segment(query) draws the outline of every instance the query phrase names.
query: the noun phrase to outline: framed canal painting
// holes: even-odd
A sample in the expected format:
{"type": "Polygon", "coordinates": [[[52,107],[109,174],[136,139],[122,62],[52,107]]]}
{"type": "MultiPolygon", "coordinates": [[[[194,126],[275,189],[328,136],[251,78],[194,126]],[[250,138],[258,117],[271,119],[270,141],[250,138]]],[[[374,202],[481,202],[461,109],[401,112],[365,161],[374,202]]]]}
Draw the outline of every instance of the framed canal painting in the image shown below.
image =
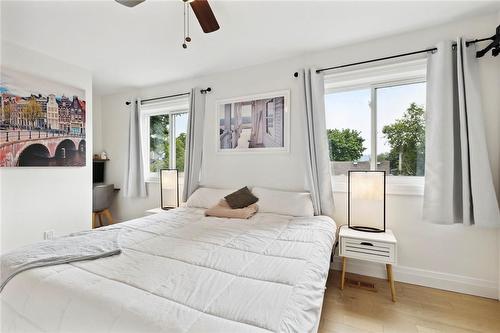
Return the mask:
{"type": "Polygon", "coordinates": [[[241,97],[217,101],[216,106],[217,115],[216,120],[217,135],[216,140],[217,148],[217,152],[221,153],[256,152],[289,152],[290,126],[289,103],[289,90],[275,92],[241,97]]]}
{"type": "Polygon", "coordinates": [[[72,166],[78,167],[86,165],[86,125],[86,109],[85,94],[83,90],[6,68],[0,67],[0,91],[1,95],[0,126],[0,167],[29,167],[72,166]]]}

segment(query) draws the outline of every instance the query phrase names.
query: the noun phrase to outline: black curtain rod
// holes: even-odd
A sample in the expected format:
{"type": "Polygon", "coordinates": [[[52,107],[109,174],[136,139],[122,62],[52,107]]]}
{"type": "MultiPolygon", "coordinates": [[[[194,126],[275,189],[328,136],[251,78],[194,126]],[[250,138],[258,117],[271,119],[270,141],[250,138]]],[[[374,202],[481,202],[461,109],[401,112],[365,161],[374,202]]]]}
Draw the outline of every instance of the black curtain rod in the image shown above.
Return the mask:
{"type": "MultiPolygon", "coordinates": [[[[152,101],[165,99],[170,98],[179,97],[183,96],[190,95],[190,92],[185,92],[187,93],[182,93],[164,96],[153,98],[141,100],[141,104],[144,102],[148,102],[152,101]]],[[[202,89],[199,91],[203,94],[206,94],[207,92],[211,92],[211,88],[209,87],[205,88],[207,89],[202,89]]],[[[130,105],[131,103],[130,101],[126,101],[125,105],[130,105]]]]}
{"type": "Polygon", "coordinates": [[[373,59],[359,62],[336,66],[324,68],[316,70],[316,73],[320,73],[324,71],[332,70],[358,65],[386,60],[402,57],[407,56],[423,53],[432,52],[437,51],[437,48],[429,48],[431,49],[426,49],[417,51],[394,55],[380,58],[373,59]]]}
{"type": "MultiPolygon", "coordinates": [[[[374,62],[392,59],[402,57],[423,53],[434,52],[438,50],[435,46],[435,48],[424,49],[422,50],[405,53],[379,58],[364,61],[331,67],[324,68],[316,70],[316,73],[320,73],[324,71],[332,70],[337,69],[353,66],[374,62]]],[[[491,37],[487,37],[489,38],[478,39],[471,41],[466,42],[466,47],[467,47],[478,42],[486,41],[487,40],[491,40],[491,37]]],[[[294,73],[295,77],[299,76],[294,73]]],[[[455,46],[457,44],[452,44],[455,46]]]]}
{"type": "Polygon", "coordinates": [[[471,45],[472,44],[489,40],[493,40],[493,38],[491,37],[485,37],[487,38],[478,39],[471,41],[467,41],[466,44],[467,47],[471,45]]]}
{"type": "Polygon", "coordinates": [[[170,98],[185,96],[190,94],[190,92],[185,92],[187,93],[182,93],[165,96],[164,96],[153,98],[141,100],[141,103],[145,102],[149,102],[152,101],[165,99],[170,98]]]}

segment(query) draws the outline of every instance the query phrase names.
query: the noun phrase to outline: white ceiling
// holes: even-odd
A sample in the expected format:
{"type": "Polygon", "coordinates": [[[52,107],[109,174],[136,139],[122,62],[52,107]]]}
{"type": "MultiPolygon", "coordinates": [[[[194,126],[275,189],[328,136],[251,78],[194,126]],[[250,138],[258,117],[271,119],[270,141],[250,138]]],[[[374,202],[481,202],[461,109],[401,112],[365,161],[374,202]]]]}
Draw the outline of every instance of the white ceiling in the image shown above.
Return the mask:
{"type": "Polygon", "coordinates": [[[441,2],[411,1],[386,2],[382,1],[219,1],[211,0],[211,6],[221,26],[220,30],[211,34],[203,34],[193,14],[191,33],[193,41],[187,50],[181,47],[183,30],[182,25],[183,8],[181,0],[163,1],[148,0],[134,8],[127,8],[111,0],[96,1],[1,1],[1,17],[2,39],[23,46],[88,69],[93,72],[95,93],[107,94],[134,87],[140,87],[267,62],[308,52],[399,33],[442,23],[462,17],[476,15],[500,9],[500,1],[445,1],[441,2]]]}

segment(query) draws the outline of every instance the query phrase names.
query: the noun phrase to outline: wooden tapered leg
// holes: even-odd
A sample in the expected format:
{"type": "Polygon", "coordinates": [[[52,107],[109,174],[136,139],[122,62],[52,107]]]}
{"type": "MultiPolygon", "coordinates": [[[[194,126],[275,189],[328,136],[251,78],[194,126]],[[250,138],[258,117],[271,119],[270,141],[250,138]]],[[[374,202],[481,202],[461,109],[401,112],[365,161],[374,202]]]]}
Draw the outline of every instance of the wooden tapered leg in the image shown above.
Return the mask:
{"type": "Polygon", "coordinates": [[[346,267],[347,258],[346,257],[342,257],[342,270],[340,280],[340,289],[343,290],[344,288],[345,275],[346,267]]]}
{"type": "Polygon", "coordinates": [[[387,274],[388,281],[390,286],[391,292],[392,301],[395,302],[396,300],[396,294],[395,290],[393,273],[391,264],[386,264],[387,274]]]}
{"type": "Polygon", "coordinates": [[[102,212],[103,214],[103,216],[104,214],[107,220],[108,224],[109,225],[114,224],[114,222],[110,211],[108,210],[110,209],[106,209],[102,212]]]}
{"type": "Polygon", "coordinates": [[[98,227],[97,222],[97,214],[98,213],[94,212],[92,214],[92,227],[93,229],[98,227]]]}
{"type": "Polygon", "coordinates": [[[98,227],[102,227],[103,226],[102,217],[102,211],[101,211],[97,213],[97,215],[99,222],[98,227]]]}

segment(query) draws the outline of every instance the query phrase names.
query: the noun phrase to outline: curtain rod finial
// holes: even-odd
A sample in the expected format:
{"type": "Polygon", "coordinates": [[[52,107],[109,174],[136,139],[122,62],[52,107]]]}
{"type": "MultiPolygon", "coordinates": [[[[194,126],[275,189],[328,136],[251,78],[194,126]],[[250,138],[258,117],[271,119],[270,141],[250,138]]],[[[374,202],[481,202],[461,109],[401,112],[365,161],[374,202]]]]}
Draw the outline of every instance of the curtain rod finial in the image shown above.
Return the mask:
{"type": "Polygon", "coordinates": [[[300,73],[296,72],[292,75],[296,78],[300,75],[298,74],[300,73]]]}
{"type": "Polygon", "coordinates": [[[201,89],[201,91],[199,91],[203,94],[207,94],[205,93],[211,92],[212,88],[211,90],[211,87],[207,87],[206,89],[201,89]]]}

